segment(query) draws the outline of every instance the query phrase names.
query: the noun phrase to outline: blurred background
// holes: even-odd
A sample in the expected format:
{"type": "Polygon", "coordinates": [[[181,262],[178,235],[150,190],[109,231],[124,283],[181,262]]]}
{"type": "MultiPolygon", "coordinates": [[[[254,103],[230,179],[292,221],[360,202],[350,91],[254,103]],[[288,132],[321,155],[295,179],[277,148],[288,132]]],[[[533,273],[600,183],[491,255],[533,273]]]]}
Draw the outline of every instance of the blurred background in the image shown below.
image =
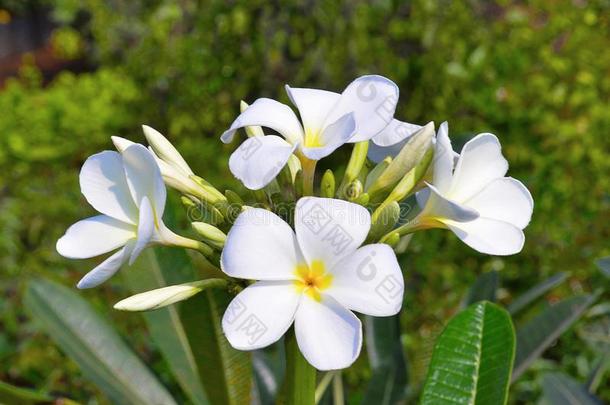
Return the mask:
{"type": "MultiPolygon", "coordinates": [[[[141,124],[146,123],[165,133],[198,174],[222,189],[239,186],[228,171],[227,158],[236,145],[223,146],[218,138],[239,112],[239,100],[251,102],[262,95],[288,102],[283,84],[340,91],[358,75],[374,73],[386,76],[398,84],[401,92],[396,118],[420,124],[447,120],[456,150],[475,133],[492,132],[498,136],[511,166],[509,175],[523,181],[533,194],[536,204],[532,223],[526,230],[526,246],[520,255],[502,258],[479,255],[448,232],[436,230],[416,235],[401,260],[406,278],[406,305],[402,315],[402,336],[409,360],[409,373],[416,380],[426,372],[420,361],[432,343],[434,333],[456,311],[469,286],[483,272],[500,271],[499,302],[510,302],[514,296],[558,272],[569,271],[569,280],[544,298],[543,306],[570,295],[608,286],[610,280],[597,270],[594,260],[610,253],[610,1],[602,0],[334,1],[56,0],[0,0],[0,380],[14,385],[57,392],[84,403],[109,403],[101,393],[39,328],[22,305],[23,288],[29,278],[42,275],[70,287],[99,260],[69,261],[55,253],[55,242],[74,221],[94,213],[79,193],[78,170],[88,155],[111,147],[111,134],[142,142],[141,124]]],[[[511,403],[532,403],[540,396],[539,370],[559,370],[584,381],[600,356],[610,345],[609,304],[596,315],[603,325],[592,333],[586,322],[568,331],[511,390],[511,403]]],[[[113,323],[171,390],[176,390],[161,358],[150,342],[141,317],[112,311],[112,304],[129,293],[117,276],[100,288],[80,293],[113,323]]],[[[345,373],[346,384],[355,392],[371,375],[364,359],[345,373]]],[[[350,151],[346,148],[322,165],[344,166],[350,151]]],[[[610,385],[606,378],[597,395],[610,402],[610,385]]],[[[185,214],[179,213],[183,227],[188,230],[185,214]]]]}

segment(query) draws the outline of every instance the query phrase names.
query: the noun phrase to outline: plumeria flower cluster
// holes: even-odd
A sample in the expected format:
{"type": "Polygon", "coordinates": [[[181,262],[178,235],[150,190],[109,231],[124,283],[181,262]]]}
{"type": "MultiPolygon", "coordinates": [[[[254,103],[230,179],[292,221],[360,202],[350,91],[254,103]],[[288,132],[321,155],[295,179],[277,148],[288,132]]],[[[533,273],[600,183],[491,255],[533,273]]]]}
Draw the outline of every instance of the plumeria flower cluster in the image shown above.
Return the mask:
{"type": "Polygon", "coordinates": [[[117,151],[104,151],[87,159],[80,174],[81,191],[89,203],[102,214],[73,224],[56,244],[59,253],[70,258],[88,258],[116,251],[78,282],[80,288],[94,287],[109,279],[123,265],[132,264],[146,247],[165,245],[191,249],[203,254],[222,276],[168,286],[129,297],[114,305],[119,310],[139,311],[155,309],[182,301],[208,288],[222,289],[233,295],[220,322],[227,340],[237,350],[254,350],[274,344],[292,329],[304,359],[321,371],[346,368],[356,360],[362,346],[362,326],[357,314],[388,317],[401,312],[405,280],[396,254],[404,252],[412,233],[433,228],[448,229],[477,252],[494,255],[517,254],[524,246],[524,229],[529,223],[533,208],[532,196],[521,182],[506,176],[508,165],[496,136],[482,133],[466,143],[459,154],[453,151],[445,122],[436,133],[433,121],[421,126],[403,122],[394,117],[399,95],[398,87],[388,78],[372,75],[355,79],[340,93],[311,88],[284,88],[299,116],[288,105],[262,97],[249,105],[242,101],[241,113],[220,137],[223,143],[232,144],[237,131],[244,128],[247,138],[231,155],[228,165],[231,172],[251,193],[243,196],[229,189],[223,193],[193,171],[178,151],[161,133],[147,126],[143,127],[149,148],[120,137],[111,137],[117,151]],[[208,214],[192,222],[194,237],[179,236],[163,224],[167,185],[181,194],[187,209],[199,208],[208,214]],[[331,169],[316,177],[316,163],[348,143],[354,146],[340,183],[331,169]],[[420,210],[404,209],[415,200],[420,210]]]}

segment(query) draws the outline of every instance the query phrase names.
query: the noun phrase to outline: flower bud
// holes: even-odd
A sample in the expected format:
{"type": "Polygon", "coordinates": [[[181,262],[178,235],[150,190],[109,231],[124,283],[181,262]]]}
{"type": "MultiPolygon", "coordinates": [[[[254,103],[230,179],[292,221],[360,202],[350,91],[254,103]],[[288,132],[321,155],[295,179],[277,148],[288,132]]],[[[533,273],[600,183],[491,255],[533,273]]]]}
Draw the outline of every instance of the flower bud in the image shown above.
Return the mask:
{"type": "Polygon", "coordinates": [[[204,222],[192,222],[191,224],[193,228],[205,242],[212,246],[222,250],[226,240],[226,234],[219,229],[212,225],[208,224],[204,222]]]}
{"type": "Polygon", "coordinates": [[[345,189],[344,195],[348,200],[353,202],[355,200],[361,195],[364,189],[364,188],[360,180],[357,179],[349,183],[345,189]]]}
{"type": "Polygon", "coordinates": [[[422,160],[427,151],[433,147],[433,141],[435,133],[434,128],[434,123],[430,122],[410,137],[399,153],[388,166],[371,185],[367,190],[374,201],[380,201],[386,192],[394,187],[406,174],[417,166],[422,160]]]}
{"type": "Polygon", "coordinates": [[[192,175],[193,173],[189,166],[176,149],[162,134],[151,127],[143,125],[144,134],[148,142],[152,149],[159,158],[174,168],[186,175],[192,175]]]}
{"type": "Polygon", "coordinates": [[[320,193],[322,197],[330,198],[334,198],[335,192],[335,180],[334,173],[329,168],[324,174],[321,181],[320,193]]]}
{"type": "Polygon", "coordinates": [[[114,305],[114,309],[125,311],[145,311],[157,309],[188,299],[206,288],[223,287],[227,286],[227,280],[221,279],[208,279],[194,282],[164,287],[134,295],[120,301],[114,305]]]}
{"type": "Polygon", "coordinates": [[[376,209],[371,218],[371,228],[369,232],[369,240],[377,240],[384,235],[392,230],[398,221],[400,216],[400,206],[396,201],[392,201],[389,203],[383,204],[376,209]]]}

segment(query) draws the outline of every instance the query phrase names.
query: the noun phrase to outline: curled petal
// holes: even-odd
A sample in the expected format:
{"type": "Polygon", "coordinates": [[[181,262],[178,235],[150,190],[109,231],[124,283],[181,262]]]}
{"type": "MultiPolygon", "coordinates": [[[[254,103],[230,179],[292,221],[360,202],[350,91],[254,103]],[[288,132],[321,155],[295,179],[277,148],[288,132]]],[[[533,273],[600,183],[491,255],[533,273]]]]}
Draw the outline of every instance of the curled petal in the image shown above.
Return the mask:
{"type": "Polygon", "coordinates": [[[467,201],[466,204],[479,212],[480,216],[510,223],[523,230],[529,224],[533,210],[534,203],[531,194],[521,182],[515,179],[509,177],[494,180],[490,183],[477,194],[467,201]]]}
{"type": "Polygon", "coordinates": [[[331,125],[326,126],[314,144],[316,146],[308,146],[307,142],[302,148],[303,154],[311,160],[319,160],[329,155],[349,140],[353,136],[355,129],[354,113],[350,113],[343,116],[331,125]]]}
{"type": "Polygon", "coordinates": [[[486,133],[478,135],[465,144],[456,165],[449,194],[455,201],[464,201],[471,197],[482,189],[495,179],[504,177],[508,169],[508,163],[502,154],[500,142],[495,135],[486,133]]]}
{"type": "Polygon", "coordinates": [[[372,138],[373,143],[379,146],[386,147],[394,145],[398,143],[406,141],[409,137],[422,128],[421,126],[400,121],[393,118],[390,123],[380,132],[372,138]]]}
{"type": "Polygon", "coordinates": [[[290,107],[277,101],[266,98],[259,98],[244,111],[240,114],[232,124],[230,128],[221,135],[222,142],[227,143],[231,142],[236,131],[240,128],[251,126],[261,126],[273,129],[279,133],[292,144],[297,144],[302,142],[304,136],[302,127],[295,114],[290,107]]]}
{"type": "Polygon", "coordinates": [[[81,191],[91,206],[101,213],[109,216],[121,221],[133,224],[137,224],[138,214],[137,208],[131,196],[123,168],[123,161],[119,153],[112,151],[103,151],[103,152],[93,155],[86,160],[80,172],[80,183],[81,191]]]}
{"type": "Polygon", "coordinates": [[[131,239],[135,238],[136,234],[136,226],[115,219],[105,215],[99,215],[82,220],[72,225],[60,239],[56,242],[56,249],[62,256],[74,259],[87,258],[93,257],[104,254],[123,246],[131,239]]]}
{"type": "Polygon", "coordinates": [[[242,143],[238,149],[234,151],[229,160],[229,167],[233,175],[244,183],[246,187],[252,190],[258,190],[264,187],[272,181],[279,173],[286,164],[297,146],[290,144],[278,136],[270,135],[266,136],[257,136],[249,138],[242,143]]]}
{"type": "Polygon", "coordinates": [[[445,221],[446,226],[455,233],[461,240],[472,248],[482,253],[501,256],[519,253],[522,249],[524,244],[524,235],[521,229],[509,223],[487,218],[480,218],[470,222],[461,222],[445,221]]]}
{"type": "Polygon", "coordinates": [[[415,195],[419,206],[423,207],[420,217],[426,217],[433,218],[437,220],[444,219],[448,219],[457,222],[468,222],[479,218],[479,213],[475,210],[469,207],[449,199],[442,195],[436,187],[428,184],[428,187],[420,191],[415,195]]]}
{"type": "Polygon", "coordinates": [[[155,228],[155,219],[152,207],[148,198],[144,197],[140,205],[140,213],[138,226],[136,243],[130,256],[129,265],[133,264],[144,248],[148,246],[152,239],[155,228]]]}
{"type": "Polygon", "coordinates": [[[448,126],[447,122],[443,122],[440,127],[436,139],[434,154],[434,163],[433,181],[434,185],[439,191],[444,193],[448,191],[451,186],[453,175],[452,176],[454,165],[454,154],[451,142],[448,136],[448,126]]]}
{"type": "Polygon", "coordinates": [[[126,149],[122,154],[127,182],[134,201],[140,204],[144,197],[147,197],[153,209],[156,218],[161,218],[164,212],[166,197],[166,189],[161,176],[160,170],[151,152],[143,146],[139,144],[134,144],[126,149]]]}
{"type": "Polygon", "coordinates": [[[385,128],[393,118],[399,94],[398,86],[390,80],[384,77],[376,75],[361,76],[349,84],[327,118],[325,125],[333,124],[343,115],[353,112],[356,125],[356,133],[349,142],[359,142],[371,139],[385,128]]]}
{"type": "Polygon", "coordinates": [[[82,289],[92,288],[101,284],[110,278],[119,270],[122,265],[128,261],[135,243],[135,240],[131,240],[122,248],[116,252],[84,276],[77,285],[77,288],[82,289]]]}
{"type": "Polygon", "coordinates": [[[306,130],[317,133],[322,131],[326,118],[333,107],[337,102],[341,95],[333,92],[323,90],[304,88],[292,88],[286,84],[285,88],[288,95],[292,102],[298,109],[304,126],[306,130]]]}

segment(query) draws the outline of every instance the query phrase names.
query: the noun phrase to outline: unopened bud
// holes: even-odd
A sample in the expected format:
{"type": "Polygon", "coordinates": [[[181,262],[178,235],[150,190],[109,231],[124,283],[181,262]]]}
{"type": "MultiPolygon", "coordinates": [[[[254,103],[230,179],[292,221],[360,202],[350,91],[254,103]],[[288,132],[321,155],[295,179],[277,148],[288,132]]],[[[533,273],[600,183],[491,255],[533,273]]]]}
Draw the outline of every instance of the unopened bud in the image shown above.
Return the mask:
{"type": "Polygon", "coordinates": [[[225,243],[226,239],[226,235],[219,229],[214,226],[204,222],[192,222],[191,224],[193,228],[205,242],[219,249],[222,249],[225,243]]]}
{"type": "Polygon", "coordinates": [[[335,194],[335,178],[334,174],[332,170],[328,169],[324,174],[322,178],[321,183],[320,191],[321,197],[333,198],[335,194]]]}

